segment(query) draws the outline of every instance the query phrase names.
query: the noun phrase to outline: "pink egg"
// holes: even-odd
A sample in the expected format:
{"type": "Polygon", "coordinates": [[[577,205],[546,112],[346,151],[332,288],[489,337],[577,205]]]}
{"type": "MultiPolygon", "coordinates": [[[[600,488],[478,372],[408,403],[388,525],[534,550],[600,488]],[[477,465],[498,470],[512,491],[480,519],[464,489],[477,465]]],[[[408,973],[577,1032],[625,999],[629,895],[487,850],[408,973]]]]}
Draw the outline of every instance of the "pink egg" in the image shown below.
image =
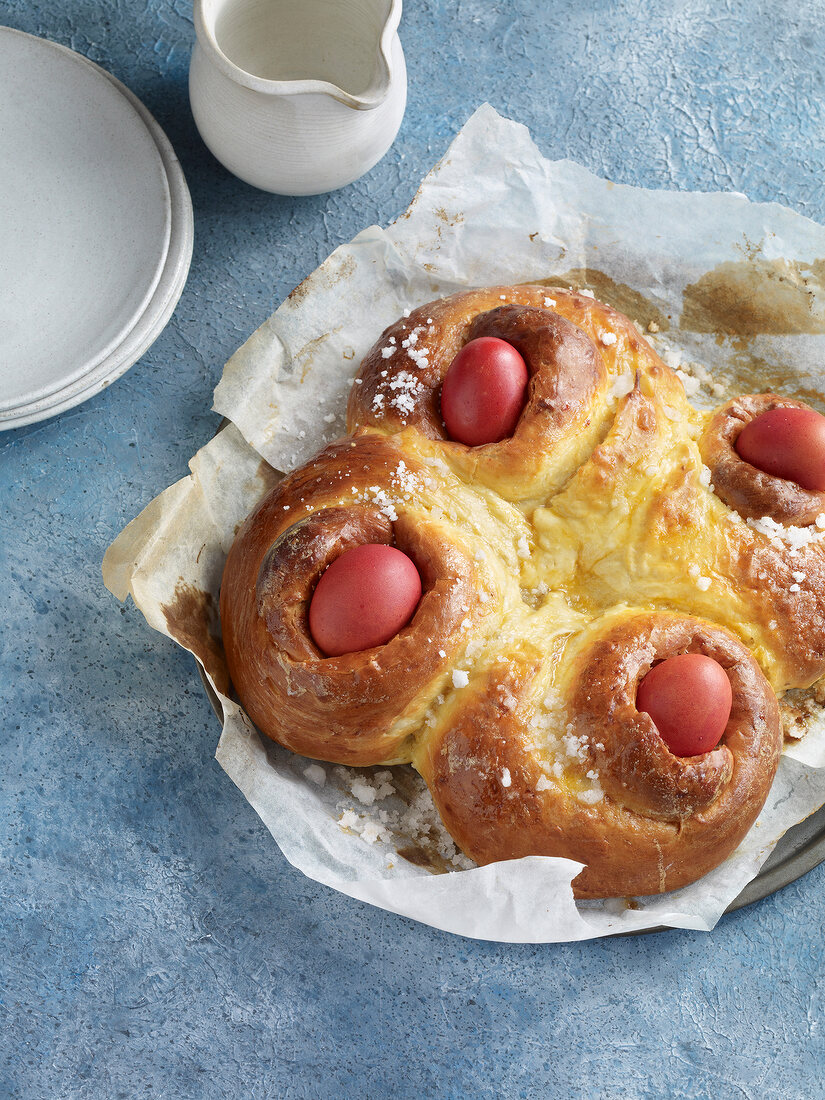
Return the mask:
{"type": "Polygon", "coordinates": [[[721,738],[730,717],[732,694],[729,678],[720,664],[711,658],[701,654],[681,654],[663,661],[652,668],[639,684],[636,702],[637,709],[648,714],[652,719],[660,735],[673,754],[686,757],[699,755],[714,749],[721,738]]]}
{"type": "Polygon", "coordinates": [[[735,450],[745,462],[773,476],[794,482],[808,491],[825,491],[825,418],[812,409],[798,408],[775,408],[761,414],[745,425],[735,441],[735,450]]]}
{"type": "Polygon", "coordinates": [[[318,648],[327,656],[333,657],[386,644],[412,618],[422,594],[421,580],[415,565],[407,555],[392,546],[380,544],[364,544],[346,551],[331,563],[318,582],[311,600],[309,615],[310,632],[318,648]]]}
{"type": "Polygon", "coordinates": [[[443,381],[441,393],[441,412],[449,437],[471,447],[496,442],[512,435],[525,404],[528,379],[528,372],[523,358],[513,346],[496,337],[481,337],[466,344],[454,358],[443,381]]]}

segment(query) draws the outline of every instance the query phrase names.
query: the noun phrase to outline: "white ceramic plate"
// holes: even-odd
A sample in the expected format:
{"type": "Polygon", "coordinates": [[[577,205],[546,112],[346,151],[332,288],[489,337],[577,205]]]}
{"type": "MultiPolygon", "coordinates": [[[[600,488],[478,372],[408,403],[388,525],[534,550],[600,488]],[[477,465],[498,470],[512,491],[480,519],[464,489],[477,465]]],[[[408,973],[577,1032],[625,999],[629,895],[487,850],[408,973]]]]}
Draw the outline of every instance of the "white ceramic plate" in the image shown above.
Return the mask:
{"type": "Polygon", "coordinates": [[[0,274],[0,428],[16,427],[51,416],[93,396],[131,366],[163,329],[182,291],[192,253],[192,206],[178,161],[162,131],[139,101],[113,77],[67,48],[0,27],[0,216],[4,253],[0,274]]]}

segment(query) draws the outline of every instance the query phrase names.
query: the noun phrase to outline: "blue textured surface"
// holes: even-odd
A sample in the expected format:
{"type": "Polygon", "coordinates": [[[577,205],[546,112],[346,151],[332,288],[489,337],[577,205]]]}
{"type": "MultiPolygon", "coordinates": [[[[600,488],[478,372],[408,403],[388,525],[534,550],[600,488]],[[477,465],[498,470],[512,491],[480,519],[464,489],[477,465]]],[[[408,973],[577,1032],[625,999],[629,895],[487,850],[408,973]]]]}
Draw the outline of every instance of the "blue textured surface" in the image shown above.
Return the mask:
{"type": "Polygon", "coordinates": [[[234,180],[207,154],[194,129],[186,95],[192,8],[182,0],[7,0],[0,20],[78,49],[125,81],[156,115],[182,159],[196,210],[195,254],[188,284],[170,326],[140,362],[107,392],[53,421],[0,436],[0,706],[3,752],[0,818],[0,1097],[740,1097],[821,1098],[825,1068],[823,946],[825,866],[760,904],[724,919],[711,936],[685,932],[554,947],[520,947],[463,941],[370,908],[308,881],[286,864],[261,823],[212,758],[218,731],[190,659],[102,589],[99,565],[110,539],[159,491],[186,472],[186,459],[212,435],[211,393],[226,357],[333,248],[372,222],[386,223],[409,203],[419,180],[481,100],[528,125],[545,155],[568,156],[615,180],[655,187],[740,190],[825,220],[825,3],[650,0],[621,7],[610,0],[407,0],[401,31],[410,73],[409,108],[396,145],[368,177],[333,195],[298,200],[268,196],[234,180]]]}

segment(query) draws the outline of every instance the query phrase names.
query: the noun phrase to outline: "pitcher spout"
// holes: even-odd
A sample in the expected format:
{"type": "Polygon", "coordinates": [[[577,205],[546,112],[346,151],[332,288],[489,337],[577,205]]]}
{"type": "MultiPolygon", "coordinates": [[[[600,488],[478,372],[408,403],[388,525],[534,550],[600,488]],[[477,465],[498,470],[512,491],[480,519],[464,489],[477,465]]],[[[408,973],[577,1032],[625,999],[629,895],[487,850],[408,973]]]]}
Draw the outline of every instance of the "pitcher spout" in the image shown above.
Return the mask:
{"type": "Polygon", "coordinates": [[[393,47],[402,13],[402,0],[194,0],[195,31],[202,46],[213,53],[215,62],[229,79],[256,92],[274,96],[327,95],[353,110],[368,111],[378,108],[387,100],[397,73],[397,52],[393,47]]]}
{"type": "Polygon", "coordinates": [[[357,110],[370,110],[379,106],[387,99],[394,75],[393,68],[392,43],[400,22],[402,11],[402,0],[373,0],[372,6],[375,11],[376,27],[367,29],[368,36],[377,31],[377,41],[373,47],[374,66],[372,80],[365,90],[356,96],[339,89],[342,94],[335,97],[357,110]]]}

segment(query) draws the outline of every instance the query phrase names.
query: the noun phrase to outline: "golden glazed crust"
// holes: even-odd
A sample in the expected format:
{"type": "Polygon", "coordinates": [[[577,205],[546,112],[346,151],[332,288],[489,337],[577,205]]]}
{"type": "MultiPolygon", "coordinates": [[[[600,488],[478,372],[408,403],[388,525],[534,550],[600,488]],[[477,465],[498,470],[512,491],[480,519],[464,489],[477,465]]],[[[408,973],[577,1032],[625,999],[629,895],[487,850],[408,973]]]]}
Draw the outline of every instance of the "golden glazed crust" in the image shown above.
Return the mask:
{"type": "Polygon", "coordinates": [[[745,646],[725,630],[691,617],[629,610],[605,616],[568,643],[553,687],[541,686],[540,662],[501,663],[489,670],[486,686],[420,746],[415,763],[426,779],[445,823],[464,851],[481,864],[528,855],[564,856],[587,864],[573,884],[579,898],[650,894],[679,888],[713,868],[736,848],[763,805],[782,749],[777,699],[745,646]],[[635,710],[636,687],[655,661],[688,652],[704,653],[723,664],[731,683],[733,702],[730,719],[718,748],[694,759],[677,757],[669,752],[648,715],[635,710]]]}
{"type": "MultiPolygon", "coordinates": [[[[705,466],[696,438],[706,441],[712,428],[702,431],[709,416],[692,410],[682,396],[665,390],[660,379],[648,376],[619,404],[607,435],[562,491],[532,514],[537,533],[536,574],[559,586],[594,615],[619,604],[656,606],[698,615],[727,627],[749,646],[776,692],[810,685],[825,673],[825,535],[814,525],[798,529],[745,520],[717,495],[713,471],[705,466]]],[[[755,479],[761,472],[738,460],[745,476],[755,479]]]]}
{"type": "MultiPolygon", "coordinates": [[[[543,304],[549,295],[542,287],[522,286],[493,288],[459,294],[422,306],[387,329],[363,362],[348,404],[348,427],[367,426],[394,433],[409,426],[437,444],[432,453],[438,453],[465,479],[490,487],[507,500],[543,499],[569,476],[595,444],[608,403],[610,385],[607,367],[596,345],[577,325],[543,304]],[[440,386],[453,358],[464,344],[479,337],[497,337],[512,343],[524,358],[529,373],[528,400],[512,438],[478,447],[467,446],[447,438],[440,411],[440,386]]],[[[593,299],[564,291],[555,292],[568,300],[576,317],[595,310],[593,299]]]]}
{"type": "Polygon", "coordinates": [[[480,621],[494,605],[494,591],[469,552],[440,524],[415,507],[414,501],[388,505],[381,490],[370,492],[374,485],[391,485],[401,462],[405,484],[424,487],[424,472],[385,439],[364,436],[327,447],[313,462],[282,481],[247,519],[235,539],[224,570],[220,604],[224,646],[233,684],[249,716],[263,732],[295,752],[339,763],[362,765],[403,760],[410,719],[420,721],[418,695],[442,679],[470,629],[481,629],[480,621]],[[412,558],[422,578],[423,595],[412,621],[385,646],[332,658],[323,656],[311,638],[307,614],[313,590],[325,568],[345,550],[366,542],[394,544],[412,558]]]}
{"type": "Polygon", "coordinates": [[[504,286],[459,294],[422,306],[386,330],[362,363],[347,410],[351,435],[284,480],[242,526],[228,559],[220,598],[224,640],[233,685],[252,719],[270,737],[305,755],[355,765],[412,761],[426,779],[446,825],[461,848],[480,863],[532,854],[564,855],[587,865],[574,884],[579,897],[653,893],[682,886],[713,868],[734,849],[761,810],[775,772],[782,740],[776,693],[809,684],[825,673],[825,544],[808,510],[787,530],[787,500],[742,461],[731,474],[732,424],[764,399],[739,399],[712,417],[691,408],[678,376],[663,363],[627,318],[585,294],[537,286],[504,286]],[[426,591],[412,622],[384,647],[325,659],[308,635],[307,608],[321,572],[344,548],[365,542],[391,542],[413,557],[426,591]],[[448,439],[439,413],[440,384],[455,354],[469,340],[482,335],[506,338],[524,355],[530,377],[528,403],[511,439],[473,449],[448,439]],[[656,659],[693,650],[711,655],[728,671],[735,703],[722,744],[695,760],[674,757],[635,703],[635,687],[656,659]],[[759,509],[773,500],[784,519],[765,522],[759,509]],[[726,504],[732,480],[742,507],[726,504]]]}

